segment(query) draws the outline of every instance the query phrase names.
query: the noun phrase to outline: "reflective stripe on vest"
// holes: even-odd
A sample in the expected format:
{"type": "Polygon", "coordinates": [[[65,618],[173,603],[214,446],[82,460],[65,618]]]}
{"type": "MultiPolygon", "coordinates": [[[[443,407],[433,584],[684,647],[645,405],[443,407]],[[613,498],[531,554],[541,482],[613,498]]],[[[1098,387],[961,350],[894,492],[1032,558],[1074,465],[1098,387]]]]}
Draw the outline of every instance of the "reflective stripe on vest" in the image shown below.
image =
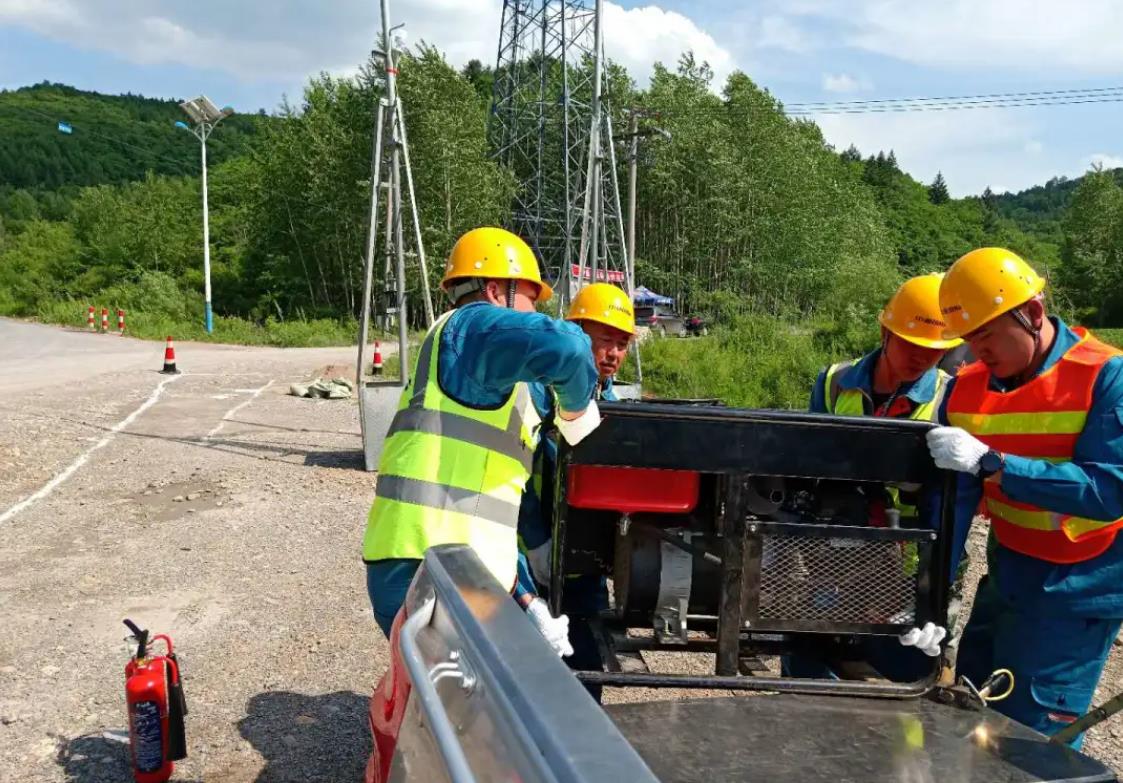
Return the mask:
{"type": "MultiPolygon", "coordinates": [[[[844,373],[856,365],[859,360],[834,364],[828,369],[825,380],[825,401],[828,412],[836,415],[849,416],[859,416],[866,415],[864,402],[870,398],[859,388],[841,388],[841,378],[844,373]]],[[[909,419],[921,421],[936,421],[940,405],[944,397],[951,376],[942,370],[937,369],[936,389],[931,400],[917,405],[908,416],[909,419]]]]}
{"type": "Polygon", "coordinates": [[[371,561],[393,558],[421,558],[428,547],[452,542],[472,545],[480,559],[506,588],[514,585],[517,574],[517,521],[521,497],[531,470],[539,420],[526,384],[519,382],[505,402],[495,409],[478,409],[459,404],[441,390],[438,377],[440,336],[452,312],[438,319],[420,346],[410,383],[405,388],[382,450],[376,487],[363,544],[363,560],[371,561]]]}
{"type": "MultiPolygon", "coordinates": [[[[947,406],[949,424],[966,430],[997,451],[1055,462],[1070,462],[1092,404],[1094,386],[1104,362],[1123,353],[1103,343],[1080,328],[1072,330],[1082,339],[1062,356],[1058,362],[1021,387],[1005,393],[990,389],[990,372],[978,361],[960,372],[947,406]]],[[[1015,500],[1002,493],[1000,482],[990,478],[983,485],[984,502],[999,543],[1022,554],[1055,563],[1082,562],[1102,554],[1113,542],[1123,520],[1098,521],[1055,512],[1015,500]]]]}

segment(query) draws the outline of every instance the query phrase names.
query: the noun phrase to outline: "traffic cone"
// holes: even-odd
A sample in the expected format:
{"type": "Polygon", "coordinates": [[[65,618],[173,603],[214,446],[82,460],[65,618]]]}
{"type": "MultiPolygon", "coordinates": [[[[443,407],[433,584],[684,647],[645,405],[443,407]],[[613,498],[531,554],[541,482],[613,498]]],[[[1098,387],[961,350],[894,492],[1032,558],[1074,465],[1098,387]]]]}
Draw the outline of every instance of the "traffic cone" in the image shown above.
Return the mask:
{"type": "Polygon", "coordinates": [[[379,340],[375,342],[372,367],[372,374],[377,376],[382,374],[383,370],[383,362],[380,350],[380,345],[379,340]]]}
{"type": "Polygon", "coordinates": [[[181,374],[176,367],[175,353],[172,336],[167,336],[165,355],[163,368],[161,372],[165,374],[181,374]]]}
{"type": "Polygon", "coordinates": [[[96,331],[95,320],[95,306],[89,306],[88,311],[87,324],[89,329],[96,331]]]}

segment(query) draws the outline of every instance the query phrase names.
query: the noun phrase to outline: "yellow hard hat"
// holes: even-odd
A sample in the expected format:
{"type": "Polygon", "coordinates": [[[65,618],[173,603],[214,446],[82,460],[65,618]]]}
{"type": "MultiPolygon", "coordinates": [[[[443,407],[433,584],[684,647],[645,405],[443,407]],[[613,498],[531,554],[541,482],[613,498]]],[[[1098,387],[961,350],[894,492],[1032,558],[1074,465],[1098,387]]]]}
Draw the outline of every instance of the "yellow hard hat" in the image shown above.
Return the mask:
{"type": "Polygon", "coordinates": [[[515,234],[497,227],[481,227],[469,231],[460,237],[451,250],[440,287],[447,292],[455,281],[477,278],[490,279],[523,280],[531,282],[539,288],[539,301],[545,301],[551,298],[554,290],[542,280],[538,262],[533,251],[527,243],[515,234]]]}
{"type": "Polygon", "coordinates": [[[971,251],[960,258],[952,265],[941,284],[939,296],[941,311],[948,326],[943,333],[945,337],[961,337],[974,331],[995,318],[1031,300],[1043,291],[1045,282],[1028,263],[1011,251],[1001,248],[988,247],[971,251]]]}
{"type": "Polygon", "coordinates": [[[928,274],[910,278],[901,285],[880,314],[879,323],[895,335],[913,344],[927,348],[944,349],[955,347],[961,340],[944,338],[946,325],[941,315],[939,295],[943,274],[928,274]]]}
{"type": "Polygon", "coordinates": [[[631,335],[635,335],[635,318],[633,304],[625,291],[613,285],[605,283],[594,283],[584,287],[576,294],[565,320],[574,321],[588,320],[601,323],[631,335]]]}

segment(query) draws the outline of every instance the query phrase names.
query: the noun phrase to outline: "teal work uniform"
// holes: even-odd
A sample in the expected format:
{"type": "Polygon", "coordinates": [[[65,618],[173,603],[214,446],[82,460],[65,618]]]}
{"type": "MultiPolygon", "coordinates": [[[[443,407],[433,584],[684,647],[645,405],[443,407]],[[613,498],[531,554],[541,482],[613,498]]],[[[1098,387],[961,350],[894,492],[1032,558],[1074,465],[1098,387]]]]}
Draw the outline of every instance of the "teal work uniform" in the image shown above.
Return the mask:
{"type": "MultiPolygon", "coordinates": [[[[1090,708],[1096,686],[1123,620],[1123,535],[1102,554],[1087,561],[1062,565],[1023,555],[999,544],[992,535],[988,543],[988,575],[981,580],[975,603],[960,645],[958,671],[978,684],[996,669],[1011,668],[1016,674],[1015,689],[1008,699],[991,704],[996,710],[1047,735],[1058,731],[1090,708]]],[[[1001,480],[1002,491],[1015,500],[1092,519],[1123,518],[1123,356],[1106,361],[1097,377],[1087,421],[1076,443],[1073,462],[1057,463],[1007,454],[1001,480]]],[[[957,527],[971,524],[982,495],[982,480],[962,473],[957,500],[957,527]]],[[[1080,338],[1058,318],[1052,318],[1058,334],[1037,375],[1048,371],[1080,338]]],[[[1006,392],[1011,387],[992,377],[991,389],[1006,392]]],[[[940,423],[948,422],[945,404],[940,423]]],[[[1079,747],[1083,737],[1078,737],[1072,744],[1079,747]]]]}

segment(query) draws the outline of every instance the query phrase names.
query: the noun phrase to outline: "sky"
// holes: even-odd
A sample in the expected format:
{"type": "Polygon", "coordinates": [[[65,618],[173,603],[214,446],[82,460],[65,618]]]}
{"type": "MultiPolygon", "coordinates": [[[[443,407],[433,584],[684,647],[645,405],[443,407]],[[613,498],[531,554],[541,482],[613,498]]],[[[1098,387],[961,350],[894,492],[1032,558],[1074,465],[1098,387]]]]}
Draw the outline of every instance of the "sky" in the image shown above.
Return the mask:
{"type": "MultiPolygon", "coordinates": [[[[1123,86],[1123,3],[1113,0],[720,0],[604,1],[605,40],[609,57],[625,65],[642,86],[656,60],[672,66],[684,49],[709,62],[716,73],[715,91],[730,72],[741,70],[786,103],[981,94],[1123,86]]],[[[380,24],[375,0],[30,0],[0,0],[0,90],[48,80],[100,92],[183,98],[202,93],[242,111],[275,110],[285,95],[297,102],[307,77],[320,71],[348,75],[366,58],[380,24]]],[[[1123,118],[1123,102],[1084,105],[897,114],[827,115],[816,118],[827,140],[840,151],[854,143],[864,154],[893,149],[902,168],[926,183],[941,170],[955,196],[1025,189],[1055,176],[1078,176],[1094,163],[1123,167],[1123,138],[1114,128],[1123,118]]],[[[433,43],[457,66],[473,58],[494,64],[503,0],[392,0],[394,23],[405,22],[409,43],[433,43]]]]}

